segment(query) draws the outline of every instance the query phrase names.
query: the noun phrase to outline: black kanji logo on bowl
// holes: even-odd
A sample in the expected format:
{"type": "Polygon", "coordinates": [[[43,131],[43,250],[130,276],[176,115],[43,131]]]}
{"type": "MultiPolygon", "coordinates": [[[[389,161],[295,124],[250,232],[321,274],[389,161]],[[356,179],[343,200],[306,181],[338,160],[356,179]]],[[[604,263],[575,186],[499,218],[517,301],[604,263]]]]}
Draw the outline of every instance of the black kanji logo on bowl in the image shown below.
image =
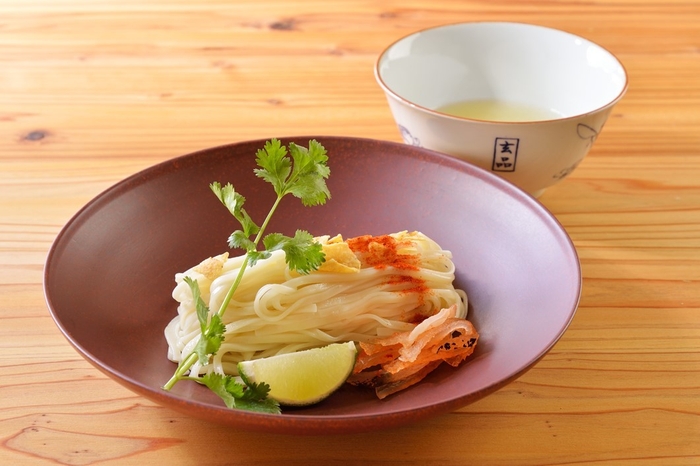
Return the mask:
{"type": "Polygon", "coordinates": [[[493,158],[492,171],[509,172],[515,171],[516,166],[516,162],[519,144],[519,138],[495,138],[494,153],[493,158]]]}

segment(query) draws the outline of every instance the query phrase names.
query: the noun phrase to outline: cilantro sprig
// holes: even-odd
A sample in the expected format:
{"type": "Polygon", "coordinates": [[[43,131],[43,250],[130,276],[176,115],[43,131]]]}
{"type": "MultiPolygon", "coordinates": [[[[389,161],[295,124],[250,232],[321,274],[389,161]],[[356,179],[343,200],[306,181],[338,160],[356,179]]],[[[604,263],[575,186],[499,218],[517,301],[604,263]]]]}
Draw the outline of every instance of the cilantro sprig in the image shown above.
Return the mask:
{"type": "Polygon", "coordinates": [[[285,260],[289,268],[303,274],[316,270],[325,260],[321,245],[306,231],[298,229],[293,237],[277,233],[265,235],[265,231],[282,198],[290,194],[300,199],[304,206],[323,205],[331,197],[325,181],[330,175],[327,153],[324,146],[312,139],[307,148],[293,143],[289,143],[289,151],[277,138],[266,142],[263,148],[257,151],[255,175],[273,185],[277,198],[261,225],[256,224],[243,207],[246,198],[236,191],[230,183],[222,186],[219,182],[213,182],[209,187],[220,201],[240,224],[242,229],[234,231],[228,238],[228,246],[245,250],[244,260],[234,281],[218,310],[214,313],[203,301],[197,281],[185,276],[184,280],[190,288],[194,300],[201,333],[200,340],[192,352],[181,361],[172,377],[162,388],[169,390],[180,380],[193,380],[206,386],[219,396],[228,407],[268,413],[280,413],[278,402],[267,397],[270,387],[264,383],[242,383],[230,376],[216,373],[209,373],[202,377],[192,377],[187,374],[196,361],[205,366],[218,351],[224,339],[225,328],[223,318],[229,303],[242,280],[245,270],[259,261],[269,258],[274,251],[281,250],[285,252],[285,260]],[[263,249],[257,249],[262,241],[263,249]]]}

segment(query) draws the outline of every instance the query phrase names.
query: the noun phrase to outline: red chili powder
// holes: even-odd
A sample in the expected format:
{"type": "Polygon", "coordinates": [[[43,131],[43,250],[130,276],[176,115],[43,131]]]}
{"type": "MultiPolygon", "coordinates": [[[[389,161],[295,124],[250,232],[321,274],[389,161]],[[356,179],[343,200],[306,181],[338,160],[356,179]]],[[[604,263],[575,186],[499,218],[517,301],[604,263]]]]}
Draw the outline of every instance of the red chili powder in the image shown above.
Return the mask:
{"type": "Polygon", "coordinates": [[[401,243],[391,236],[387,235],[376,236],[366,235],[347,240],[348,247],[356,254],[363,265],[380,269],[388,267],[392,267],[403,270],[419,270],[420,262],[420,256],[411,254],[399,254],[398,249],[406,246],[410,246],[411,242],[405,242],[401,243]]]}
{"type": "MultiPolygon", "coordinates": [[[[388,267],[392,267],[400,271],[416,271],[420,269],[421,257],[416,254],[399,254],[398,249],[413,245],[410,241],[401,242],[388,235],[374,236],[366,235],[346,240],[349,248],[357,255],[363,266],[373,267],[379,269],[384,269],[388,267]]],[[[387,283],[393,285],[406,284],[405,288],[399,292],[404,293],[419,293],[419,305],[424,303],[424,295],[430,291],[423,280],[413,276],[397,274],[390,277],[387,283]]]]}

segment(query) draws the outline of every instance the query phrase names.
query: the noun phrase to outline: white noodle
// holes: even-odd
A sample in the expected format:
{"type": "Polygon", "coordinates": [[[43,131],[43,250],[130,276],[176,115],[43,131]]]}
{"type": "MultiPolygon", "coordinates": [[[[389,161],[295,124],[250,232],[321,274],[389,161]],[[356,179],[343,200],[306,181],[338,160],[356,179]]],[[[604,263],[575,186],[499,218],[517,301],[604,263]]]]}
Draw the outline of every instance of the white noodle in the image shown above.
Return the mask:
{"type": "MultiPolygon", "coordinates": [[[[390,235],[404,243],[411,242],[401,253],[420,255],[420,267],[416,270],[364,267],[354,274],[317,271],[303,276],[287,269],[282,251],[275,251],[269,259],[263,260],[248,268],[223,317],[226,327],[225,340],[210,364],[204,367],[197,363],[191,368],[190,375],[201,375],[213,371],[235,375],[238,361],[296,351],[342,341],[364,341],[414,329],[418,322],[456,303],[456,317],[467,317],[467,295],[453,286],[455,268],[450,253],[423,234],[402,232],[390,235]],[[421,279],[429,291],[421,293],[408,291],[397,275],[421,279]]],[[[220,262],[215,278],[198,266],[177,275],[172,297],[179,303],[177,316],[166,326],[165,335],[168,345],[168,358],[178,363],[191,353],[200,337],[200,328],[190,288],[183,280],[186,275],[198,282],[202,298],[212,312],[217,312],[237,274],[243,261],[243,256],[229,258],[224,255],[214,258],[220,262]]]]}

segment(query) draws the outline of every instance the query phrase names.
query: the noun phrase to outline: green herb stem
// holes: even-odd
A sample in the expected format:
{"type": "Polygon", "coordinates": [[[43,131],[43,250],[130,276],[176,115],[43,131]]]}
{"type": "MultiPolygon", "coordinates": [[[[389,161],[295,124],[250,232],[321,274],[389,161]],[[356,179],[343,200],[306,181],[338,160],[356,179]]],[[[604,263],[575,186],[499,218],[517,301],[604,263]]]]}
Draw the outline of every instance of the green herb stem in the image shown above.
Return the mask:
{"type": "MultiPolygon", "coordinates": [[[[229,289],[218,311],[218,316],[223,317],[234,294],[241,282],[246,268],[249,262],[249,255],[247,252],[234,282],[229,289]]],[[[169,381],[162,387],[166,390],[169,390],[180,380],[184,379],[186,374],[197,359],[197,354],[193,351],[178,367],[176,371],[169,381]]],[[[256,247],[262,238],[265,230],[271,218],[281,201],[282,196],[278,196],[276,200],[259,230],[253,242],[256,247]]]]}
{"type": "Polygon", "coordinates": [[[242,228],[231,235],[229,245],[233,248],[238,247],[246,250],[246,254],[236,277],[217,312],[213,314],[201,299],[197,281],[185,279],[195,297],[197,313],[202,332],[201,339],[193,351],[181,361],[173,375],[162,388],[169,391],[179,380],[194,380],[206,385],[221,397],[228,407],[238,407],[237,401],[242,409],[259,410],[279,413],[279,406],[275,401],[266,399],[270,387],[265,384],[247,384],[243,386],[228,376],[210,373],[200,379],[187,374],[198,359],[202,364],[218,351],[223,340],[225,329],[222,319],[237,289],[242,281],[246,268],[264,256],[268,257],[272,250],[282,249],[285,253],[285,259],[290,268],[305,273],[318,268],[325,259],[320,245],[311,246],[314,240],[308,232],[298,230],[293,238],[278,234],[268,235],[264,241],[267,250],[261,255],[258,250],[258,246],[272,217],[284,196],[291,194],[301,199],[303,204],[307,206],[322,204],[330,197],[325,181],[330,172],[326,164],[327,158],[325,148],[314,140],[309,142],[309,150],[290,143],[291,159],[284,148],[277,139],[267,142],[257,155],[259,169],[255,170],[256,175],[275,186],[277,197],[260,228],[255,224],[242,207],[245,198],[235,191],[230,183],[222,187],[217,181],[210,186],[219,199],[241,224],[242,228]],[[249,239],[255,233],[254,241],[249,239]]]}
{"type": "Polygon", "coordinates": [[[182,379],[196,361],[197,360],[197,356],[195,352],[191,352],[187,358],[180,363],[176,371],[171,378],[163,387],[166,390],[170,390],[178,381],[182,379]]]}
{"type": "MultiPolygon", "coordinates": [[[[222,318],[225,313],[229,303],[242,280],[246,268],[249,262],[249,252],[248,250],[234,282],[228,291],[218,311],[218,315],[222,318]]],[[[282,196],[278,196],[260,228],[252,244],[256,247],[262,239],[266,228],[271,218],[281,201],[282,196]]]]}

